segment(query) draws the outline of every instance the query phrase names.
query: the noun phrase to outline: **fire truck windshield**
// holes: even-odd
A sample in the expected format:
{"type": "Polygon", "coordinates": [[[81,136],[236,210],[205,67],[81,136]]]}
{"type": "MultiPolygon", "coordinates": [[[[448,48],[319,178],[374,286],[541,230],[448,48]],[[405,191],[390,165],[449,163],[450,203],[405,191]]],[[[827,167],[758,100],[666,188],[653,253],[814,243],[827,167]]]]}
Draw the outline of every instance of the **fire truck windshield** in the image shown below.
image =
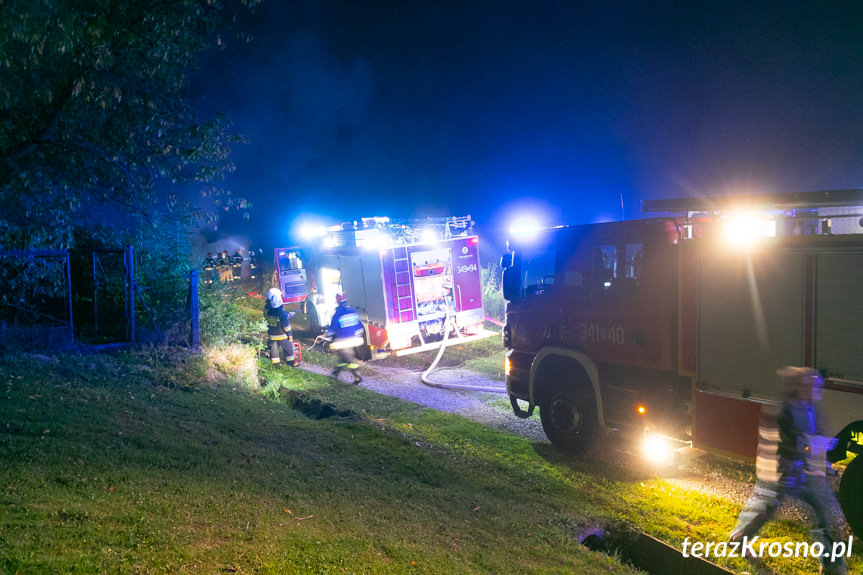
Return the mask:
{"type": "Polygon", "coordinates": [[[298,270],[303,268],[303,263],[300,258],[300,254],[298,250],[280,250],[278,253],[279,266],[281,270],[298,270]]]}
{"type": "Polygon", "coordinates": [[[554,284],[556,251],[552,246],[542,248],[529,248],[516,252],[516,257],[520,263],[520,286],[523,296],[540,295],[550,288],[554,284]]]}

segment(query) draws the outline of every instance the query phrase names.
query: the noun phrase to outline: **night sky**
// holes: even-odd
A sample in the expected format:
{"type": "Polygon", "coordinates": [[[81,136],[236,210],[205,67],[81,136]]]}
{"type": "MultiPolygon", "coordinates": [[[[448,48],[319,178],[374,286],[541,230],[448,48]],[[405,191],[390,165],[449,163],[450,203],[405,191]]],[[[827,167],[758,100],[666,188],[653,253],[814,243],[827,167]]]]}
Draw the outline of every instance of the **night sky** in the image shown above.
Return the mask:
{"type": "Polygon", "coordinates": [[[191,90],[202,111],[223,110],[252,143],[234,148],[237,171],[229,177],[229,187],[256,203],[249,223],[226,217],[210,240],[221,234],[242,234],[263,247],[289,243],[297,222],[318,215],[338,221],[370,216],[413,217],[472,214],[483,239],[500,246],[513,219],[533,209],[544,224],[576,224],[639,217],[640,201],[650,199],[752,192],[805,191],[863,187],[863,2],[782,2],[452,1],[402,0],[391,1],[267,0],[242,25],[256,37],[247,45],[225,37],[225,51],[204,60],[191,90]]]}

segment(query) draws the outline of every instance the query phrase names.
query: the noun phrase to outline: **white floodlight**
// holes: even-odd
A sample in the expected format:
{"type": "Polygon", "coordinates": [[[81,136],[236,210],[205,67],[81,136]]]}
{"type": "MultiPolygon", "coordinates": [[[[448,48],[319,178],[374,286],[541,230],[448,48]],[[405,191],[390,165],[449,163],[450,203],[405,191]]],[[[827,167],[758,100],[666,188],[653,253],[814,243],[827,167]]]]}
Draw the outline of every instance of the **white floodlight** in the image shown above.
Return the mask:
{"type": "Polygon", "coordinates": [[[751,246],[762,238],[776,236],[776,220],[768,219],[756,212],[745,211],[731,213],[723,222],[723,231],[727,244],[738,247],[747,247],[751,246]]]}
{"type": "Polygon", "coordinates": [[[436,243],[438,240],[438,234],[431,228],[426,228],[422,231],[421,238],[421,242],[425,244],[436,243]]]}
{"type": "Polygon", "coordinates": [[[522,220],[510,226],[509,232],[512,237],[522,239],[522,240],[535,238],[542,227],[533,220],[522,220]]]}
{"type": "Polygon", "coordinates": [[[306,223],[300,226],[299,231],[299,235],[301,239],[307,241],[315,238],[324,236],[326,233],[326,229],[323,225],[306,223]]]}

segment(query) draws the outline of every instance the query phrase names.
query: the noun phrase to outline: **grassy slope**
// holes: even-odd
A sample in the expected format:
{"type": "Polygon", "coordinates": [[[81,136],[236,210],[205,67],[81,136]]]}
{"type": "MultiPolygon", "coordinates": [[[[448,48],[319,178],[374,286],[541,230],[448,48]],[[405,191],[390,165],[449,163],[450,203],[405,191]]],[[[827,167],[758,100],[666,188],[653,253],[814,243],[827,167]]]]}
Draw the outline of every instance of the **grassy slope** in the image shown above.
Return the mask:
{"type": "MultiPolygon", "coordinates": [[[[354,411],[355,416],[313,420],[281,403],[275,394],[257,394],[240,384],[197,385],[206,378],[200,361],[190,360],[182,371],[173,368],[171,358],[127,354],[112,356],[61,356],[57,362],[11,355],[0,360],[0,384],[5,395],[0,406],[0,572],[39,573],[221,573],[587,573],[630,572],[615,559],[585,550],[576,537],[592,527],[626,519],[675,544],[687,536],[703,541],[724,539],[738,510],[724,500],[674,488],[649,476],[566,458],[551,449],[464,420],[301,371],[266,374],[271,380],[354,411]]],[[[784,560],[773,567],[776,572],[810,572],[814,563],[802,563],[796,571],[784,560]]]]}

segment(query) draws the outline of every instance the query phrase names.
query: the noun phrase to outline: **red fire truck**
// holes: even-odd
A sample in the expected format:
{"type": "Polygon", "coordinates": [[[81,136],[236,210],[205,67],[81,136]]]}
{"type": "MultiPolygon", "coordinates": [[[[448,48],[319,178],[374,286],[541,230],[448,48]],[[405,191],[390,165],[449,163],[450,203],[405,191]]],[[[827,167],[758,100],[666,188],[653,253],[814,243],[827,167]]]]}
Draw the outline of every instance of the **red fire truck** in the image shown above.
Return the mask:
{"type": "Polygon", "coordinates": [[[284,301],[298,310],[296,326],[318,333],[328,324],[336,305],[335,295],[345,292],[366,326],[365,359],[374,359],[393,353],[399,355],[438,348],[445,335],[463,342],[497,335],[483,328],[484,318],[477,235],[472,235],[473,220],[467,216],[418,220],[391,220],[387,218],[365,218],[357,222],[340,224],[325,230],[304,246],[275,249],[275,282],[284,293],[284,301]]]}
{"type": "MultiPolygon", "coordinates": [[[[590,225],[546,228],[531,236],[512,236],[502,260],[504,298],[508,301],[502,341],[507,349],[506,371],[507,388],[515,415],[527,418],[538,405],[543,428],[554,445],[575,451],[586,450],[600,429],[632,430],[649,439],[731,456],[755,457],[760,405],[776,398],[777,368],[785,365],[814,366],[826,380],[823,404],[837,442],[828,459],[835,463],[863,450],[863,211],[863,190],[842,191],[645,202],[642,210],[676,215],[590,225]]],[[[853,529],[863,533],[863,456],[850,461],[841,480],[840,499],[853,529]]]]}

